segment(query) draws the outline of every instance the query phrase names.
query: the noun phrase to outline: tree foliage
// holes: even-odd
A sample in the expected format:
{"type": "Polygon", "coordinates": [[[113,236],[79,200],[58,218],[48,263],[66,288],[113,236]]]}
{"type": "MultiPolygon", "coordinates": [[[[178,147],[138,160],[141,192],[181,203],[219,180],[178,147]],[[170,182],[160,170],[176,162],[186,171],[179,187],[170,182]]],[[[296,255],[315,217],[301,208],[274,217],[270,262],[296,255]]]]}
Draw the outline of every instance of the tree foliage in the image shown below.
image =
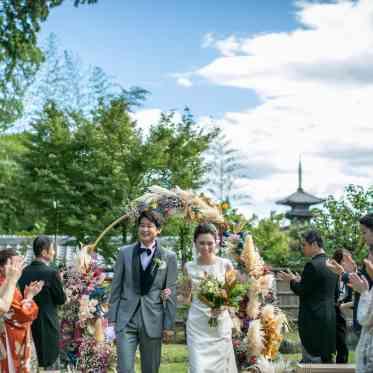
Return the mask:
{"type": "Polygon", "coordinates": [[[365,214],[373,205],[373,187],[366,189],[360,186],[354,185],[350,185],[345,188],[344,194],[338,199],[332,196],[327,199],[322,209],[313,209],[314,217],[312,222],[312,226],[319,230],[323,237],[326,251],[331,255],[338,248],[344,248],[353,252],[356,257],[361,259],[366,253],[366,248],[361,236],[359,218],[365,214]]]}
{"type": "Polygon", "coordinates": [[[27,227],[32,216],[32,211],[26,208],[24,201],[20,197],[19,191],[24,187],[21,181],[22,170],[17,160],[24,154],[25,150],[23,144],[24,136],[23,132],[18,134],[6,135],[0,136],[0,230],[4,233],[10,234],[20,230],[23,227],[27,227]]]}
{"type": "MultiPolygon", "coordinates": [[[[163,115],[160,121],[152,126],[149,135],[145,136],[131,116],[129,100],[121,95],[109,100],[103,98],[89,117],[80,112],[61,109],[55,102],[48,102],[37,118],[32,122],[31,129],[22,135],[22,151],[17,158],[18,180],[13,189],[12,183],[8,183],[4,195],[8,196],[10,191],[16,201],[20,201],[33,213],[29,223],[40,225],[44,223],[46,233],[53,234],[57,233],[70,235],[80,242],[92,241],[109,223],[122,214],[128,203],[145,192],[146,188],[155,183],[168,187],[180,186],[187,189],[199,186],[205,169],[203,154],[216,132],[203,131],[196,125],[190,112],[186,110],[180,121],[174,121],[171,115],[163,115]]],[[[14,229],[25,230],[25,225],[7,225],[5,217],[0,216],[0,229],[4,232],[14,229]]],[[[125,225],[118,228],[114,235],[122,235],[125,242],[130,228],[125,225]]],[[[189,234],[186,228],[177,223],[169,229],[183,235],[189,234]]],[[[14,217],[21,214],[19,205],[15,204],[13,209],[4,209],[14,217]]],[[[112,249],[106,241],[101,248],[106,256],[112,256],[112,249]]],[[[11,199],[6,196],[5,203],[12,204],[11,199]]]]}
{"type": "Polygon", "coordinates": [[[242,156],[238,150],[233,148],[230,141],[222,134],[220,134],[211,145],[207,157],[209,164],[209,170],[207,187],[207,191],[217,200],[222,202],[226,201],[230,204],[238,203],[241,205],[245,205],[249,204],[250,198],[248,194],[240,187],[238,181],[248,179],[248,171],[242,159],[242,156]]]}
{"type": "Polygon", "coordinates": [[[151,127],[146,147],[149,158],[152,163],[152,173],[147,175],[149,184],[159,184],[167,188],[177,185],[185,189],[189,188],[196,189],[202,186],[203,178],[207,169],[207,164],[201,160],[201,156],[208,148],[210,143],[217,135],[217,130],[206,131],[197,126],[189,109],[186,107],[180,120],[175,120],[175,113],[166,113],[162,114],[159,123],[151,127]]]}
{"type": "Polygon", "coordinates": [[[255,244],[258,247],[263,258],[268,264],[281,267],[289,265],[289,260],[291,255],[290,246],[290,238],[287,232],[283,228],[284,215],[272,213],[269,218],[264,218],[258,221],[258,223],[253,227],[251,232],[253,236],[255,244]]]}
{"type": "MultiPolygon", "coordinates": [[[[65,0],[35,0],[31,1],[21,0],[2,0],[0,3],[0,118],[0,128],[6,128],[21,115],[23,108],[22,98],[26,88],[29,85],[43,60],[43,54],[37,43],[37,35],[41,28],[41,24],[47,19],[52,8],[54,8],[62,4],[65,0]]],[[[97,0],[75,0],[73,5],[78,6],[81,4],[91,4],[97,2],[97,0]]]]}
{"type": "Polygon", "coordinates": [[[96,66],[87,66],[83,64],[79,57],[75,55],[70,51],[61,49],[56,36],[52,33],[47,39],[43,51],[45,58],[26,93],[24,99],[24,112],[22,118],[17,122],[17,126],[26,127],[29,122],[40,112],[48,101],[53,101],[60,109],[70,111],[79,112],[85,116],[90,116],[97,106],[100,100],[105,99],[107,103],[111,98],[121,95],[125,97],[131,106],[141,103],[148,93],[145,90],[135,87],[126,91],[122,86],[118,84],[100,68],[96,66]]]}

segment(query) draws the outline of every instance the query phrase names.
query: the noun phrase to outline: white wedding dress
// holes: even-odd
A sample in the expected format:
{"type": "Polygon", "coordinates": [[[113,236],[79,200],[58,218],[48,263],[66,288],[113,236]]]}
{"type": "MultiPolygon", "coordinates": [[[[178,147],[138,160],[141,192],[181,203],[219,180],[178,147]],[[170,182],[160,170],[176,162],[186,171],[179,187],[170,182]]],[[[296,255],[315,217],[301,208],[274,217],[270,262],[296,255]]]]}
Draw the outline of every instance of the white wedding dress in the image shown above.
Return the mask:
{"type": "Polygon", "coordinates": [[[229,260],[217,257],[216,262],[211,265],[201,265],[194,262],[188,262],[185,267],[192,284],[192,303],[188,314],[187,325],[187,341],[189,356],[189,373],[237,373],[237,369],[232,342],[232,322],[229,313],[225,310],[218,316],[218,327],[209,327],[208,322],[211,315],[210,308],[198,300],[196,293],[199,282],[203,277],[205,272],[213,275],[223,282],[225,278],[226,267],[230,264],[229,260]]]}

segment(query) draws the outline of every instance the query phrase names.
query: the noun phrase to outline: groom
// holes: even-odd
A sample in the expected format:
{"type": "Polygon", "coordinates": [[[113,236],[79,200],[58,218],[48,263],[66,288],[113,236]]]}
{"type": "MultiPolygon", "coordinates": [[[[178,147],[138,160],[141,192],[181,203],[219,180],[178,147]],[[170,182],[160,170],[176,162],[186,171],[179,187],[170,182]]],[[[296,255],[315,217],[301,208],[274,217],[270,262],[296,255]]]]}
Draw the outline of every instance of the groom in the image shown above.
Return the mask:
{"type": "Polygon", "coordinates": [[[140,352],[142,373],[157,373],[160,365],[162,336],[164,342],[168,343],[173,334],[172,330],[176,313],[176,293],[177,263],[175,253],[166,250],[161,247],[157,238],[161,230],[161,220],[155,211],[150,210],[142,212],[138,220],[138,232],[139,242],[121,248],[116,262],[110,300],[110,308],[108,314],[108,318],[115,328],[118,357],[118,373],[134,373],[135,357],[137,346],[140,345],[140,352]],[[171,290],[171,294],[162,302],[162,294],[165,289],[171,290]]]}

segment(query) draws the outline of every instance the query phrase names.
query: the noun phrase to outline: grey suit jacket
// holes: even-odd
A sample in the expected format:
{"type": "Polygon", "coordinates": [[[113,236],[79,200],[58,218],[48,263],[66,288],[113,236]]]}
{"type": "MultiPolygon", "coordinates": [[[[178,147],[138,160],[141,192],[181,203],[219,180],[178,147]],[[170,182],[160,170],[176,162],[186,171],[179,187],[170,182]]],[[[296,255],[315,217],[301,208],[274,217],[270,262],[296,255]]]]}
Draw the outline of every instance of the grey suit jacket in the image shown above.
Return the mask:
{"type": "Polygon", "coordinates": [[[164,329],[169,330],[173,328],[176,314],[176,291],[177,269],[176,253],[161,248],[158,241],[158,246],[151,269],[154,280],[148,293],[142,296],[140,290],[140,273],[139,262],[136,258],[139,243],[121,247],[115,266],[109,305],[108,320],[115,323],[115,330],[117,333],[123,330],[129,322],[137,307],[140,301],[141,306],[140,309],[142,313],[146,334],[151,338],[160,338],[164,329]],[[160,296],[161,291],[166,288],[170,288],[172,293],[168,300],[162,303],[160,296]]]}

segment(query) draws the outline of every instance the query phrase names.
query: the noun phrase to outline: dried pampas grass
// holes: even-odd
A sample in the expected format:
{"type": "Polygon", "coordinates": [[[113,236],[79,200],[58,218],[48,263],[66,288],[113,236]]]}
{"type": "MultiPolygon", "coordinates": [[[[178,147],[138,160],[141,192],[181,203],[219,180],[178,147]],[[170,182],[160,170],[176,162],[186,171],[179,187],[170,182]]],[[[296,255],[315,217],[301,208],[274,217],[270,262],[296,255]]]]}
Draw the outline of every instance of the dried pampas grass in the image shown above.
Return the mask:
{"type": "Polygon", "coordinates": [[[256,364],[255,363],[255,368],[257,368],[260,373],[288,373],[291,371],[290,368],[290,363],[286,361],[280,360],[275,362],[271,362],[266,359],[263,357],[259,357],[256,364]]]}
{"type": "Polygon", "coordinates": [[[274,277],[273,274],[268,274],[264,275],[259,278],[259,285],[260,291],[263,297],[266,297],[271,290],[272,290],[274,281],[274,277]]]}
{"type": "Polygon", "coordinates": [[[244,247],[240,258],[242,262],[245,266],[246,271],[253,277],[258,277],[262,275],[263,271],[264,263],[254,244],[253,239],[251,235],[247,235],[244,242],[244,247]]]}
{"type": "Polygon", "coordinates": [[[249,350],[251,356],[260,356],[264,347],[264,343],[263,339],[264,335],[262,328],[261,320],[259,319],[258,319],[251,322],[248,330],[246,338],[247,340],[247,344],[248,352],[249,350]]]}
{"type": "Polygon", "coordinates": [[[250,293],[250,298],[248,303],[246,307],[246,314],[249,319],[256,319],[258,316],[259,315],[260,303],[257,295],[253,295],[253,297],[250,293]]]}
{"type": "Polygon", "coordinates": [[[263,326],[264,338],[264,343],[263,356],[270,359],[274,359],[278,352],[281,343],[283,339],[282,330],[284,326],[287,327],[287,319],[284,313],[279,309],[272,305],[268,304],[263,307],[261,311],[261,321],[263,326]]]}

